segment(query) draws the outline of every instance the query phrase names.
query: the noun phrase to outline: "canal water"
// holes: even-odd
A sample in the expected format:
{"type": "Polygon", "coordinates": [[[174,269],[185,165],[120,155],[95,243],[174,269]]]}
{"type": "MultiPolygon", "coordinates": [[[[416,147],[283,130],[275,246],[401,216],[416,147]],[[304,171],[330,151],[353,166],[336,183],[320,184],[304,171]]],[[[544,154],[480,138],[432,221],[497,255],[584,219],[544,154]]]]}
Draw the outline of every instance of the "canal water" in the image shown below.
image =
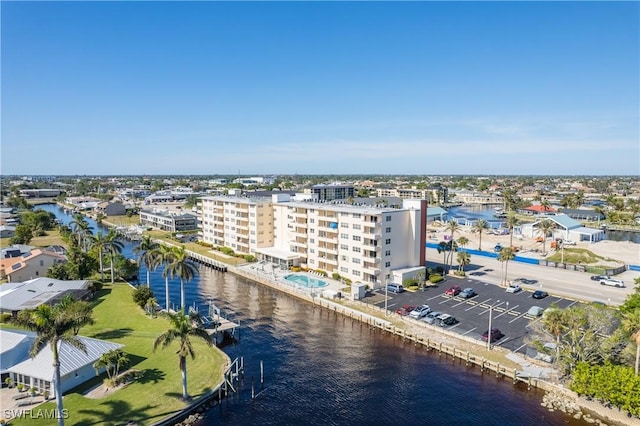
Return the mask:
{"type": "MultiPolygon", "coordinates": [[[[446,217],[447,220],[454,218],[478,219],[482,218],[488,221],[490,228],[497,228],[505,225],[504,220],[496,219],[494,216],[494,211],[493,206],[458,206],[447,209],[448,213],[446,217]]],[[[640,244],[640,232],[621,231],[611,230],[605,230],[605,239],[615,241],[630,241],[634,243],[640,244]]]]}
{"type": "MultiPolygon", "coordinates": [[[[201,267],[199,276],[186,285],[188,303],[203,307],[209,298],[231,319],[240,323],[238,339],[222,348],[231,358],[244,357],[245,375],[238,392],[209,410],[199,425],[405,425],[582,425],[586,423],[557,412],[551,412],[540,406],[543,391],[536,390],[527,391],[525,386],[512,384],[510,380],[487,373],[407,343],[398,338],[372,331],[358,323],[313,307],[307,303],[236,276],[201,267]],[[264,384],[260,383],[260,361],[264,366],[264,384]],[[252,382],[255,396],[252,400],[252,382]]],[[[151,285],[160,303],[164,301],[164,281],[159,270],[152,274],[151,285]]],[[[70,220],[58,206],[43,206],[45,210],[52,211],[65,223],[70,220]]],[[[179,301],[179,282],[172,282],[171,300],[179,301]]],[[[131,255],[136,243],[125,242],[124,254],[131,255]]],[[[145,270],[141,268],[140,279],[145,280],[145,270]]]]}

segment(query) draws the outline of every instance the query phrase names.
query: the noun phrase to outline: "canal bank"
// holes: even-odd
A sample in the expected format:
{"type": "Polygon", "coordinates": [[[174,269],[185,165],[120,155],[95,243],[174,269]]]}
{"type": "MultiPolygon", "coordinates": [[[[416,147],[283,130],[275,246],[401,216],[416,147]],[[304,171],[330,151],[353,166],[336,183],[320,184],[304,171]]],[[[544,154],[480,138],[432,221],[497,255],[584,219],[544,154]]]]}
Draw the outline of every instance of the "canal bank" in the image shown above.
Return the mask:
{"type": "MultiPolygon", "coordinates": [[[[202,301],[215,296],[226,310],[237,311],[250,331],[243,333],[242,341],[225,348],[225,352],[254,353],[254,361],[262,357],[270,357],[274,363],[269,366],[270,383],[258,401],[251,402],[265,413],[280,418],[270,405],[274,404],[293,418],[328,404],[344,416],[349,405],[353,422],[370,414],[375,407],[384,406],[394,418],[383,417],[390,421],[404,421],[406,415],[378,400],[384,395],[393,395],[402,389],[412,389],[410,395],[401,391],[404,408],[414,408],[411,417],[422,412],[411,401],[423,401],[415,386],[442,386],[442,404],[461,398],[461,394],[447,394],[446,391],[462,378],[470,378],[463,386],[464,391],[475,393],[470,387],[479,387],[478,399],[485,393],[504,402],[523,393],[519,386],[503,386],[506,375],[484,374],[462,364],[459,356],[454,364],[443,350],[436,358],[444,363],[424,363],[426,350],[405,336],[414,334],[410,331],[400,334],[374,327],[362,320],[337,311],[341,303],[335,302],[334,309],[323,307],[312,308],[315,297],[304,295],[292,287],[286,292],[305,302],[298,303],[270,294],[265,289],[283,291],[277,283],[268,283],[266,278],[259,280],[248,271],[240,273],[230,269],[233,275],[210,271],[205,267],[197,296],[202,301]],[[363,375],[373,375],[367,383],[378,390],[376,396],[358,394],[358,390],[362,385],[363,375]],[[288,393],[287,380],[295,382],[291,385],[296,392],[316,399],[315,404],[288,393]],[[434,368],[442,368],[444,372],[441,384],[433,384],[434,368]],[[353,392],[355,399],[348,395],[330,391],[336,388],[353,392]],[[273,390],[287,396],[270,398],[273,390]],[[261,404],[262,398],[269,400],[269,408],[261,404]],[[256,289],[254,282],[260,282],[264,290],[256,289]],[[499,384],[501,390],[498,395],[493,389],[499,384]],[[302,388],[295,386],[301,381],[307,385],[302,388]],[[300,329],[299,324],[309,324],[308,328],[300,329]],[[294,357],[293,366],[286,361],[294,357]],[[337,357],[339,364],[332,362],[337,357]],[[300,409],[292,414],[294,408],[300,409]]],[[[246,419],[255,419],[258,414],[245,411],[237,401],[234,408],[216,407],[213,411],[223,410],[227,413],[242,412],[246,419]]],[[[526,419],[540,418],[531,405],[525,410],[521,402],[515,404],[515,408],[527,413],[526,419]]],[[[468,409],[476,416],[481,416],[486,402],[468,409]]],[[[153,288],[163,288],[164,282],[159,274],[153,277],[153,288]]],[[[236,423],[224,416],[220,423],[229,424],[252,424],[252,422],[236,423]]],[[[522,413],[505,410],[516,419],[522,413]]],[[[538,400],[533,404],[539,404],[540,395],[531,390],[538,400]]],[[[445,412],[442,419],[454,414],[445,412]]],[[[424,401],[425,406],[433,408],[428,401],[424,401]]]]}

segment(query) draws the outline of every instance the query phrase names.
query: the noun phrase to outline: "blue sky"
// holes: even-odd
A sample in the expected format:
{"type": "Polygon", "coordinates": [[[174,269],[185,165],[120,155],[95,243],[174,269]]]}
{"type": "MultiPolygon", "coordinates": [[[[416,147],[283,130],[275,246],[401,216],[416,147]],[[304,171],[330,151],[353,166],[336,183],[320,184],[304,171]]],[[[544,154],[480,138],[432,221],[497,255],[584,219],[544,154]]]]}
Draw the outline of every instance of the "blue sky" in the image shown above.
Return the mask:
{"type": "Polygon", "coordinates": [[[1,2],[2,91],[1,174],[11,174],[348,174],[640,174],[640,105],[639,96],[640,8],[637,2],[203,2],[1,2]]]}

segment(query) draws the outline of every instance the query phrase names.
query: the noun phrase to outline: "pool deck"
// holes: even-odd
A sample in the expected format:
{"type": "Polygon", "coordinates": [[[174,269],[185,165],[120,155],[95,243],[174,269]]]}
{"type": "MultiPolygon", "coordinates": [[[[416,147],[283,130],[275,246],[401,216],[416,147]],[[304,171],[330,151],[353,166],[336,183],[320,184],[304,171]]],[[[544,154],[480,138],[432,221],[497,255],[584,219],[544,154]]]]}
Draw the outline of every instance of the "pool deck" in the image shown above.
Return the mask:
{"type": "Polygon", "coordinates": [[[260,262],[241,266],[238,269],[243,269],[249,272],[276,282],[280,284],[283,284],[299,290],[307,291],[310,295],[320,293],[326,290],[331,290],[337,292],[341,291],[346,286],[339,281],[333,279],[329,277],[319,276],[309,272],[293,272],[289,270],[284,270],[272,264],[260,262]],[[321,287],[308,287],[301,285],[296,285],[296,283],[285,279],[285,277],[292,274],[306,276],[310,278],[320,280],[325,282],[329,285],[321,287]]]}

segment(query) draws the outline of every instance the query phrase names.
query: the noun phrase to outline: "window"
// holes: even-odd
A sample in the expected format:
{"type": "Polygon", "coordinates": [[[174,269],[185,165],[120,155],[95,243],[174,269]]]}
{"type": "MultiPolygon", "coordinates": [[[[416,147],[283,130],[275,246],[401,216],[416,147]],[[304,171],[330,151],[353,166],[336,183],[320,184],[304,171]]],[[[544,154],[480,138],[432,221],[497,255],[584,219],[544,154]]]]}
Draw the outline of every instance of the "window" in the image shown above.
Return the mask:
{"type": "Polygon", "coordinates": [[[385,256],[389,256],[391,255],[391,251],[390,250],[386,250],[388,251],[385,251],[385,256]]]}
{"type": "Polygon", "coordinates": [[[352,250],[353,252],[360,253],[361,251],[360,247],[353,247],[352,250]]]}
{"type": "Polygon", "coordinates": [[[343,222],[340,224],[341,228],[348,228],[349,226],[349,224],[345,222],[343,222]]]}
{"type": "Polygon", "coordinates": [[[315,243],[315,239],[314,238],[310,238],[309,241],[311,243],[315,243]]]}
{"type": "Polygon", "coordinates": [[[391,221],[391,216],[389,215],[388,216],[387,215],[385,219],[387,222],[391,221]]]}
{"type": "Polygon", "coordinates": [[[352,259],[352,263],[358,264],[362,263],[361,262],[360,258],[355,257],[353,258],[352,259]]]}
{"type": "Polygon", "coordinates": [[[361,274],[359,270],[352,270],[352,274],[356,276],[360,276],[361,274]]]}
{"type": "Polygon", "coordinates": [[[359,224],[353,224],[353,229],[355,230],[359,230],[361,229],[361,225],[359,224]]]}
{"type": "Polygon", "coordinates": [[[348,268],[346,267],[341,267],[340,270],[340,272],[348,273],[348,268]]]}
{"type": "Polygon", "coordinates": [[[385,230],[386,233],[390,233],[391,231],[391,227],[387,227],[385,230]]]}
{"type": "Polygon", "coordinates": [[[315,249],[311,248],[309,250],[310,253],[315,253],[315,249]]]}
{"type": "Polygon", "coordinates": [[[315,223],[315,219],[314,218],[310,218],[309,221],[309,223],[315,223]]]}
{"type": "Polygon", "coordinates": [[[348,261],[349,259],[347,256],[343,255],[341,257],[342,262],[343,261],[348,261]]]}
{"type": "Polygon", "coordinates": [[[391,262],[385,262],[385,267],[390,267],[391,266],[391,262]]]}
{"type": "Polygon", "coordinates": [[[355,218],[361,218],[361,214],[357,213],[354,213],[353,216],[355,218]]]}
{"type": "Polygon", "coordinates": [[[357,235],[353,235],[353,240],[356,241],[361,241],[361,237],[357,235]]]}
{"type": "Polygon", "coordinates": [[[385,242],[385,244],[391,244],[391,239],[386,239],[385,242]]]}
{"type": "Polygon", "coordinates": [[[345,244],[341,244],[340,247],[341,250],[348,250],[349,248],[349,246],[345,244]]]}
{"type": "Polygon", "coordinates": [[[340,236],[341,239],[348,239],[349,237],[349,235],[345,233],[341,233],[340,236]]]}

